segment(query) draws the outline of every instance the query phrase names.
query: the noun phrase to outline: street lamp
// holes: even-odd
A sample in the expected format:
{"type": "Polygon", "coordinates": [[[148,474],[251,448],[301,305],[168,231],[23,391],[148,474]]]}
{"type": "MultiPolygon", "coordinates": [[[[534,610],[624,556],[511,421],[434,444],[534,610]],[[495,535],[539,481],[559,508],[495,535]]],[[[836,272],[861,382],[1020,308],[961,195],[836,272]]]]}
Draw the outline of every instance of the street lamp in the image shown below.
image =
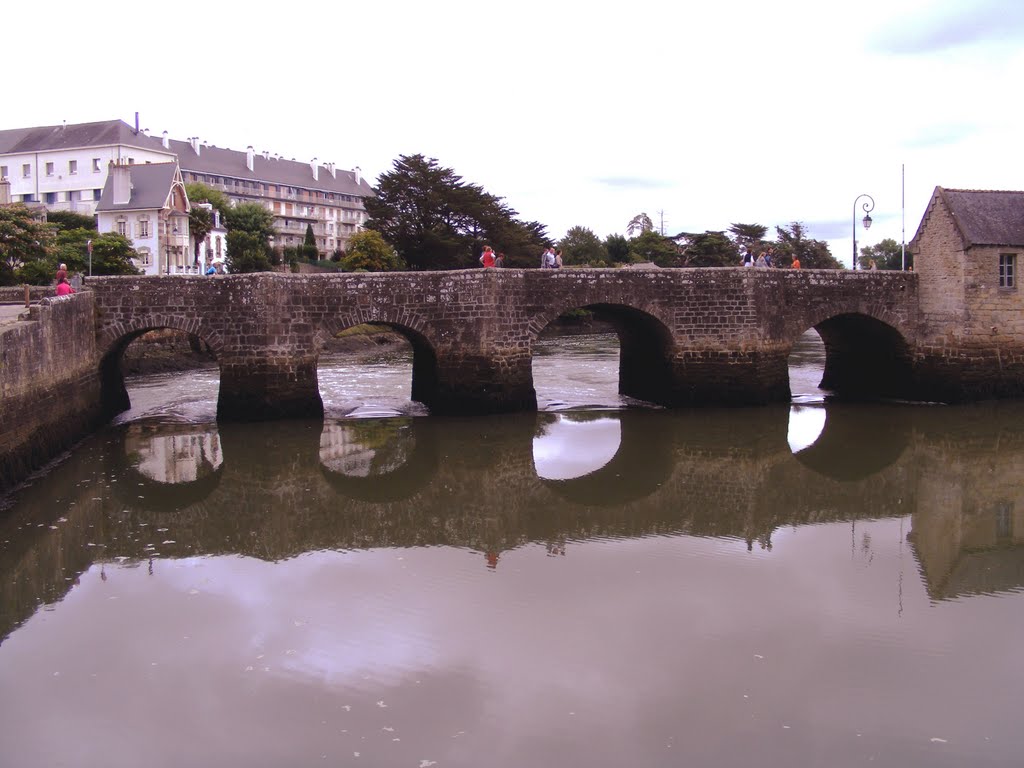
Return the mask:
{"type": "Polygon", "coordinates": [[[856,238],[856,221],[857,203],[862,198],[868,198],[862,205],[865,214],[862,221],[865,230],[869,230],[872,223],[869,213],[873,208],[875,203],[872,197],[867,194],[860,194],[855,200],[853,206],[852,229],[853,227],[853,260],[852,269],[857,270],[858,256],[856,238]]]}

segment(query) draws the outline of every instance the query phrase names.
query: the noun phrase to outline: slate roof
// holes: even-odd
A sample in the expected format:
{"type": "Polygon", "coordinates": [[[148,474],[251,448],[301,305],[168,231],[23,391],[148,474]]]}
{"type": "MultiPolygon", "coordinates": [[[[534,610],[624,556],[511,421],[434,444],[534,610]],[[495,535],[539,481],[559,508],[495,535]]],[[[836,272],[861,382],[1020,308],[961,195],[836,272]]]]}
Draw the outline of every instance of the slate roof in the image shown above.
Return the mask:
{"type": "Polygon", "coordinates": [[[135,131],[132,127],[120,120],[4,130],[0,130],[0,154],[61,150],[119,144],[166,152],[160,140],[135,131]]]}
{"type": "Polygon", "coordinates": [[[1001,246],[1024,247],[1024,191],[956,190],[937,187],[936,192],[943,200],[951,214],[960,232],[965,248],[973,246],[1001,246]]]}
{"type": "Polygon", "coordinates": [[[363,177],[357,185],[353,171],[335,168],[335,177],[321,164],[318,170],[318,179],[314,180],[310,163],[265,157],[257,152],[254,158],[254,170],[250,171],[246,164],[247,152],[202,145],[198,156],[189,141],[169,140],[169,149],[165,148],[160,138],[139,133],[121,119],[98,122],[4,130],[0,130],[0,154],[7,154],[70,149],[119,144],[176,154],[181,171],[243,179],[363,197],[375,195],[371,186],[363,177]]]}
{"type": "Polygon", "coordinates": [[[277,159],[273,156],[268,159],[259,153],[255,153],[252,172],[247,167],[247,152],[221,148],[210,145],[201,146],[198,156],[189,141],[169,140],[170,147],[177,154],[182,171],[187,172],[259,181],[363,197],[373,196],[373,189],[364,178],[357,185],[353,171],[335,168],[335,177],[331,176],[326,167],[319,165],[318,178],[314,180],[310,164],[293,160],[277,159]]]}
{"type": "Polygon", "coordinates": [[[113,173],[108,174],[96,212],[126,211],[162,209],[166,203],[175,177],[176,163],[137,164],[129,166],[132,186],[130,201],[125,204],[113,204],[113,173]]]}

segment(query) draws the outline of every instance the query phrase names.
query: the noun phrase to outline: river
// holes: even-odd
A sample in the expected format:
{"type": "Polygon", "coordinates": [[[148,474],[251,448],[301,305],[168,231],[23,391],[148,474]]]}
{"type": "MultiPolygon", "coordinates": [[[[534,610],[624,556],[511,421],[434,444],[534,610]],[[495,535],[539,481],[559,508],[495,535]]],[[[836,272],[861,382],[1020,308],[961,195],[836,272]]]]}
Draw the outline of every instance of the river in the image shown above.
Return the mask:
{"type": "Polygon", "coordinates": [[[0,766],[588,766],[1018,766],[1024,739],[1017,721],[1024,685],[1020,648],[1024,633],[1024,402],[951,407],[900,403],[842,404],[817,388],[824,352],[811,331],[791,357],[790,406],[669,411],[626,400],[616,393],[618,354],[614,336],[544,338],[534,351],[539,413],[476,418],[435,418],[409,399],[411,363],[405,351],[320,361],[325,420],[218,426],[216,369],[129,381],[132,409],[4,499],[0,518],[0,766]]]}

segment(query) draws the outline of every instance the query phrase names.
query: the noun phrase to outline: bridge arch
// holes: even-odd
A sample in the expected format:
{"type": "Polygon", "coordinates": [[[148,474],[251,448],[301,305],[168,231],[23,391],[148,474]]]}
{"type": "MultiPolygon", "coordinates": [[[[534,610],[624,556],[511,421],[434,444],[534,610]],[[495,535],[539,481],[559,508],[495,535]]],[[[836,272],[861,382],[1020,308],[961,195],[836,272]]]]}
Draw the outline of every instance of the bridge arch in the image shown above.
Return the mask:
{"type": "Polygon", "coordinates": [[[403,336],[410,343],[413,353],[411,399],[428,405],[434,399],[438,386],[438,357],[435,344],[430,335],[430,330],[421,318],[416,315],[392,308],[357,309],[329,316],[315,334],[314,342],[315,354],[319,358],[329,340],[342,331],[359,325],[370,324],[387,327],[403,336]]]}
{"type": "Polygon", "coordinates": [[[913,376],[913,345],[897,319],[885,310],[877,311],[859,309],[847,310],[839,309],[812,315],[804,320],[805,325],[796,325],[791,329],[787,340],[791,349],[796,339],[811,327],[818,333],[825,347],[825,365],[820,387],[831,391],[844,400],[903,399],[911,397],[913,376]]]}
{"type": "Polygon", "coordinates": [[[100,396],[103,412],[108,418],[129,409],[130,403],[121,368],[121,362],[125,351],[131,343],[146,333],[155,330],[169,329],[196,336],[220,359],[223,349],[223,339],[218,331],[205,327],[199,320],[169,315],[149,315],[134,318],[130,321],[105,328],[97,342],[101,388],[100,396]]]}
{"type": "Polygon", "coordinates": [[[608,322],[615,329],[620,345],[619,370],[619,393],[632,398],[662,405],[671,405],[673,386],[672,364],[676,344],[666,321],[654,314],[627,304],[604,300],[578,305],[567,305],[534,315],[529,325],[531,351],[542,331],[559,317],[571,310],[582,309],[594,312],[598,318],[608,322]]]}

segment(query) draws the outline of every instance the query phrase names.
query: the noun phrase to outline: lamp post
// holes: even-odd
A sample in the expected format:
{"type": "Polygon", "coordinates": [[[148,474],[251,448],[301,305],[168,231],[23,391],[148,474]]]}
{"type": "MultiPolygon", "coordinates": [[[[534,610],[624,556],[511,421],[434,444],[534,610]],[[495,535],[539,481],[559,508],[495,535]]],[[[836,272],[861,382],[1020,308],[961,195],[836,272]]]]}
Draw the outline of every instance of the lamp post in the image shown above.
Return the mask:
{"type": "Polygon", "coordinates": [[[865,231],[871,228],[872,220],[869,214],[873,208],[875,203],[872,197],[867,194],[860,194],[855,200],[853,206],[852,228],[853,230],[853,260],[852,269],[857,270],[858,257],[856,235],[856,226],[857,204],[863,197],[868,199],[861,205],[865,213],[862,221],[865,231]]]}

